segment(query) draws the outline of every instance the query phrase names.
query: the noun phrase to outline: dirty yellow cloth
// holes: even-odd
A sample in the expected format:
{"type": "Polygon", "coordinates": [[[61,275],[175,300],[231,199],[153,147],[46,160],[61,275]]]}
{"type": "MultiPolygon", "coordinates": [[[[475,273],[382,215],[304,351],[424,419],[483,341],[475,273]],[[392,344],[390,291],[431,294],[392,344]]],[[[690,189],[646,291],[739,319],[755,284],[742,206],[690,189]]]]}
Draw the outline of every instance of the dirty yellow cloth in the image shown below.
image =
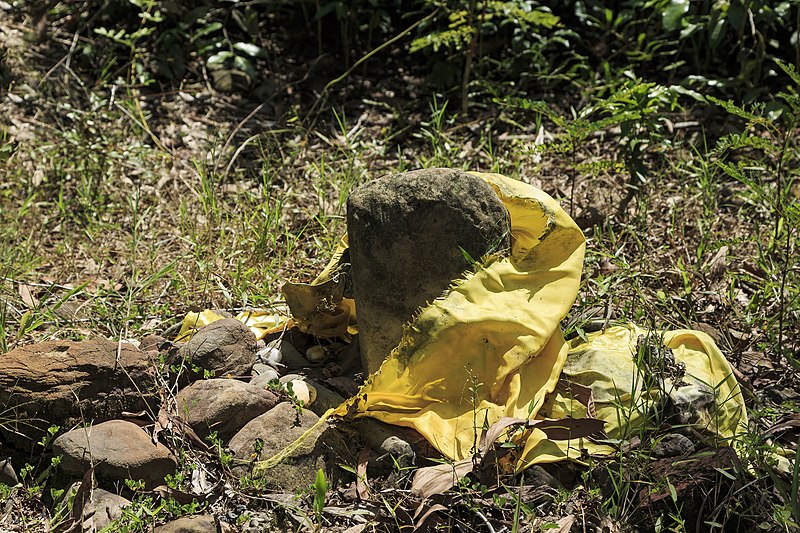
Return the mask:
{"type": "Polygon", "coordinates": [[[655,428],[650,420],[658,411],[667,409],[679,425],[684,424],[724,444],[740,448],[741,438],[747,433],[747,415],[743,396],[729,364],[710,337],[700,331],[682,330],[661,332],[645,330],[631,324],[588,335],[585,341],[579,338],[571,341],[561,379],[591,389],[593,405],[560,388],[548,398],[539,415],[554,419],[591,416],[605,421],[605,442],[583,438],[561,441],[549,441],[541,431],[534,430],[518,439],[524,448],[516,457],[516,468],[521,469],[533,464],[558,461],[567,458],[579,459],[589,454],[596,456],[610,455],[616,452],[615,445],[623,444],[655,428]]]}
{"type": "Polygon", "coordinates": [[[488,258],[483,267],[454,282],[450,290],[423,309],[408,325],[400,342],[377,372],[370,377],[358,395],[337,409],[337,416],[369,416],[391,424],[413,427],[450,459],[461,459],[473,452],[484,428],[505,416],[523,418],[535,416],[558,381],[568,351],[559,326],[577,295],[586,243],[582,232],[554,199],[532,186],[495,174],[476,174],[489,183],[510,212],[513,250],[508,258],[488,258]]]}
{"type": "MultiPolygon", "coordinates": [[[[243,311],[239,313],[234,317],[246,325],[253,333],[257,340],[263,339],[269,332],[280,328],[287,323],[286,317],[273,313],[262,310],[254,310],[250,311],[243,311]]],[[[187,340],[200,328],[225,317],[211,310],[205,310],[200,312],[190,312],[185,316],[180,329],[175,339],[176,342],[182,342],[187,340]]]]}

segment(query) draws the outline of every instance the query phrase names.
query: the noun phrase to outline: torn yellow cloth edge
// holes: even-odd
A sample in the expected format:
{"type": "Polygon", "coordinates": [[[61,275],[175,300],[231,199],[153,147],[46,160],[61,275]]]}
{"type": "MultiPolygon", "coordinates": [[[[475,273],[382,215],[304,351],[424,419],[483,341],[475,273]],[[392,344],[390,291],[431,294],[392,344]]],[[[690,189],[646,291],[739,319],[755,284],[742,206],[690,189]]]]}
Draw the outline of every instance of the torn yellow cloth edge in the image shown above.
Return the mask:
{"type": "MultiPolygon", "coordinates": [[[[714,403],[697,409],[698,419],[691,422],[692,428],[716,440],[718,444],[730,445],[742,453],[748,430],[748,419],[743,394],[729,363],[711,338],[705,333],[693,330],[651,331],[629,324],[590,334],[584,340],[577,338],[570,342],[562,378],[593,389],[595,417],[605,421],[604,430],[610,442],[622,443],[655,428],[649,426],[650,409],[662,401],[665,394],[679,394],[684,390],[692,393],[698,390],[713,391],[714,403]],[[665,391],[647,387],[645,382],[647,369],[636,365],[637,340],[640,336],[669,349],[678,365],[684,365],[685,372],[679,381],[686,383],[681,387],[669,382],[665,391]]],[[[620,453],[615,446],[585,438],[560,441],[549,440],[541,431],[532,431],[520,444],[523,450],[515,455],[516,469],[520,470],[534,464],[560,461],[568,458],[578,460],[594,457],[610,457],[620,453]]],[[[549,397],[541,413],[549,418],[584,417],[588,412],[588,405],[560,390],[549,397]]]]}

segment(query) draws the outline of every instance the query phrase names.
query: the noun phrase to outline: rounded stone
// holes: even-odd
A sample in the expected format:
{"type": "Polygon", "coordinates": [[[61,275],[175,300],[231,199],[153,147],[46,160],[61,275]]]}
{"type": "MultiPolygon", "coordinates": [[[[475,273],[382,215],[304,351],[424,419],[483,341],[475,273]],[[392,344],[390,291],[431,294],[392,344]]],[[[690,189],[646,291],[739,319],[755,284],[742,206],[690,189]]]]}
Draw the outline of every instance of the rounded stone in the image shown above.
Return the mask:
{"type": "MultiPolygon", "coordinates": [[[[100,531],[108,526],[114,521],[123,517],[123,508],[131,505],[131,501],[121,496],[98,487],[89,490],[88,498],[83,505],[80,522],[82,526],[81,532],[100,531]]],[[[59,505],[63,507],[68,499],[74,498],[82,483],[76,481],[67,491],[59,505]]],[[[75,508],[73,505],[73,514],[75,508]]]]}
{"type": "Polygon", "coordinates": [[[157,395],[154,362],[149,353],[141,351],[128,343],[118,343],[101,337],[92,340],[80,341],[55,340],[19,347],[0,356],[0,403],[5,411],[5,422],[0,425],[0,434],[6,441],[20,449],[32,449],[37,441],[46,436],[49,426],[70,427],[86,419],[100,422],[120,417],[124,411],[157,410],[157,395]]]}
{"type": "Polygon", "coordinates": [[[677,433],[672,433],[666,435],[656,443],[651,451],[651,457],[658,458],[677,457],[687,455],[694,453],[695,449],[694,443],[687,436],[677,433]]]}
{"type": "Polygon", "coordinates": [[[193,368],[197,367],[210,372],[217,377],[231,376],[236,377],[245,376],[249,374],[256,360],[256,342],[255,335],[241,322],[233,318],[226,318],[212,323],[202,328],[184,345],[179,349],[179,357],[193,368]]]}
{"type": "MultiPolygon", "coordinates": [[[[323,469],[328,480],[337,481],[343,474],[338,464],[344,462],[343,457],[347,457],[346,444],[343,436],[338,429],[323,424],[318,425],[319,417],[308,409],[298,410],[287,401],[276,405],[273,409],[251,421],[230,440],[229,448],[237,459],[249,462],[266,460],[282,451],[313,428],[290,454],[282,461],[265,472],[264,481],[270,486],[289,491],[304,490],[314,480],[317,470],[323,469]]],[[[248,469],[244,465],[232,468],[233,473],[238,476],[247,475],[248,469]]]]}
{"type": "Polygon", "coordinates": [[[227,441],[249,421],[266,412],[278,403],[278,397],[271,392],[250,384],[230,379],[210,379],[198,381],[180,391],[176,396],[178,416],[190,426],[201,438],[205,438],[212,431],[217,431],[218,435],[223,441],[227,441]]]}
{"type": "Polygon", "coordinates": [[[208,515],[196,515],[192,516],[185,516],[153,529],[153,533],[216,533],[218,530],[214,516],[208,515]]]}
{"type": "Polygon", "coordinates": [[[19,481],[18,477],[16,473],[9,457],[0,458],[0,484],[11,486],[15,486],[19,481]]]}
{"type": "Polygon", "coordinates": [[[76,429],[63,434],[56,438],[53,443],[53,454],[62,456],[59,466],[65,473],[81,477],[94,465],[96,477],[119,482],[126,479],[144,480],[146,485],[151,488],[163,483],[164,475],[174,473],[177,465],[175,458],[167,448],[159,443],[153,443],[149,435],[137,425],[131,422],[120,420],[113,420],[85,428],[76,429]]]}
{"type": "Polygon", "coordinates": [[[417,309],[441,295],[454,281],[475,267],[471,260],[478,261],[488,253],[505,253],[510,247],[510,217],[505,207],[490,185],[478,177],[459,170],[434,168],[393,175],[376,180],[356,189],[347,201],[347,218],[352,280],[358,315],[362,365],[370,373],[375,371],[401,338],[403,325],[410,320],[417,309]]]}

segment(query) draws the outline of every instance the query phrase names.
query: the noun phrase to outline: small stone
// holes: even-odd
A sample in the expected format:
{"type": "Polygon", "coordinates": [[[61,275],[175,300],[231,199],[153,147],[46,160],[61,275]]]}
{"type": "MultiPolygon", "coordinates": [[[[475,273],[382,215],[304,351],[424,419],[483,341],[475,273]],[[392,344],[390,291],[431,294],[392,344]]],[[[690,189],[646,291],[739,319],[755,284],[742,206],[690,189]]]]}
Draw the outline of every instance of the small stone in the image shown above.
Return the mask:
{"type": "Polygon", "coordinates": [[[294,373],[290,373],[283,376],[281,376],[279,380],[281,384],[285,384],[295,380],[301,380],[305,379],[303,375],[294,373]]]}
{"type": "Polygon", "coordinates": [[[256,363],[252,372],[253,376],[250,381],[251,384],[260,388],[265,388],[268,383],[279,380],[280,376],[278,371],[270,366],[262,363],[256,363]]]}
{"type": "Polygon", "coordinates": [[[278,403],[278,398],[271,392],[240,381],[229,379],[210,379],[198,381],[178,392],[176,399],[179,418],[191,426],[200,438],[205,438],[212,431],[217,431],[219,438],[226,441],[238,432],[247,422],[266,412],[278,403]]]}
{"type": "Polygon", "coordinates": [[[196,515],[192,516],[185,516],[153,529],[153,533],[217,533],[217,525],[214,517],[210,515],[196,515]]]}
{"type": "MultiPolygon", "coordinates": [[[[131,501],[123,497],[99,488],[93,488],[89,493],[89,499],[84,503],[82,515],[81,531],[100,531],[112,522],[121,518],[123,513],[123,508],[131,504],[131,501]]],[[[66,496],[73,497],[81,485],[81,482],[76,482],[66,491],[66,496]]]]}
{"type": "Polygon", "coordinates": [[[656,443],[653,448],[650,455],[654,458],[661,459],[659,458],[675,457],[692,454],[695,450],[694,443],[687,437],[678,433],[673,433],[665,436],[656,443]]]}
{"type": "Polygon", "coordinates": [[[224,377],[229,376],[236,377],[248,375],[256,361],[255,352],[256,339],[254,335],[242,322],[233,318],[226,318],[212,323],[199,329],[191,339],[179,349],[178,356],[188,364],[189,368],[198,367],[205,371],[210,371],[215,377],[224,377]]]}
{"type": "Polygon", "coordinates": [[[148,434],[134,423],[120,420],[112,420],[89,427],[76,429],[63,434],[56,438],[53,443],[53,454],[63,456],[59,466],[65,473],[81,477],[94,465],[96,478],[114,481],[121,481],[127,479],[143,479],[148,487],[152,487],[162,484],[165,475],[174,473],[177,465],[176,460],[168,449],[160,443],[154,444],[148,434]]]}
{"type": "Polygon", "coordinates": [[[548,472],[545,468],[540,465],[533,465],[525,470],[523,474],[524,483],[538,488],[544,486],[553,488],[559,490],[564,488],[564,485],[555,477],[548,472]]]}
{"type": "Polygon", "coordinates": [[[399,466],[404,467],[413,466],[415,459],[415,455],[410,444],[399,437],[393,435],[384,440],[380,446],[380,451],[393,457],[397,462],[399,466]]]}
{"type": "MultiPolygon", "coordinates": [[[[280,364],[284,367],[290,370],[294,370],[308,366],[308,360],[303,357],[297,349],[290,343],[280,339],[276,339],[266,344],[265,350],[270,349],[277,349],[280,353],[280,364]]],[[[271,364],[266,360],[261,360],[262,363],[271,364]]]]}
{"type": "Polygon", "coordinates": [[[271,366],[263,363],[255,363],[251,371],[251,376],[255,376],[260,375],[267,373],[274,373],[278,374],[277,370],[271,366]]]}
{"type": "Polygon", "coordinates": [[[159,335],[147,335],[140,340],[139,349],[144,352],[160,352],[168,350],[172,346],[172,342],[159,335]]]}
{"type": "Polygon", "coordinates": [[[320,345],[312,346],[306,350],[306,358],[309,362],[313,363],[317,363],[323,361],[327,357],[326,350],[320,345]]]}
{"type": "Polygon", "coordinates": [[[367,444],[374,450],[381,455],[380,459],[384,466],[392,467],[395,461],[401,466],[410,466],[415,464],[416,455],[410,443],[396,435],[393,427],[374,419],[364,418],[359,422],[358,427],[359,432],[367,444]]]}
{"type": "Polygon", "coordinates": [[[317,392],[315,388],[307,382],[301,379],[294,379],[284,385],[287,390],[291,390],[297,400],[302,402],[303,406],[309,406],[313,404],[317,397],[317,392]]]}
{"type": "Polygon", "coordinates": [[[272,372],[267,372],[252,377],[250,381],[250,385],[256,387],[260,389],[270,389],[270,383],[279,383],[278,381],[279,377],[276,371],[273,370],[272,372]]]}
{"type": "Polygon", "coordinates": [[[10,458],[6,457],[7,458],[0,458],[0,484],[9,486],[13,486],[18,485],[19,481],[16,473],[11,462],[10,458]]]}

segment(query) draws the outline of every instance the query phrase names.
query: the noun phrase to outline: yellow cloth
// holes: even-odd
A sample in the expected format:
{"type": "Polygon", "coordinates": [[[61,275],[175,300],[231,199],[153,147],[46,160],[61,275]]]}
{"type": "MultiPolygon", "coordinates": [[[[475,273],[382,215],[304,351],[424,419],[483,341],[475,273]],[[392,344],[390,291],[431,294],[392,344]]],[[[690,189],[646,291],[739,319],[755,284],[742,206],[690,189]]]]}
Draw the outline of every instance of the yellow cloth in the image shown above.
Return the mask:
{"type": "MultiPolygon", "coordinates": [[[[257,340],[263,339],[269,331],[279,328],[287,322],[286,318],[279,315],[262,310],[253,310],[239,312],[234,318],[245,324],[253,333],[257,340]]],[[[188,312],[182,323],[181,328],[175,339],[176,342],[183,342],[187,340],[200,328],[216,321],[225,318],[211,310],[205,310],[201,312],[188,312]]]]}
{"type": "Polygon", "coordinates": [[[422,310],[409,324],[397,348],[391,352],[379,370],[370,377],[357,396],[338,408],[335,415],[369,416],[391,424],[413,427],[447,457],[457,460],[469,455],[486,427],[505,416],[526,419],[535,416],[558,381],[567,353],[559,324],[570,308],[577,294],[584,256],[585,242],[582,232],[554,199],[532,186],[495,174],[476,174],[489,183],[509,210],[512,235],[512,250],[509,258],[488,258],[483,266],[459,280],[444,294],[422,310]]]}
{"type": "MultiPolygon", "coordinates": [[[[607,444],[583,438],[566,441],[551,441],[540,431],[535,430],[518,439],[524,448],[516,457],[516,468],[521,469],[533,464],[558,461],[567,458],[580,459],[584,454],[611,455],[617,451],[610,444],[621,444],[654,428],[649,419],[660,409],[670,409],[673,419],[688,414],[681,422],[738,449],[747,430],[747,415],[743,396],[729,364],[710,337],[699,331],[683,330],[655,332],[629,325],[613,327],[603,332],[588,334],[586,341],[578,338],[571,341],[565,365],[562,372],[562,379],[591,389],[593,404],[593,416],[604,421],[607,444]]],[[[539,414],[548,418],[557,419],[586,417],[590,409],[585,401],[560,388],[549,397],[539,414]]]]}

